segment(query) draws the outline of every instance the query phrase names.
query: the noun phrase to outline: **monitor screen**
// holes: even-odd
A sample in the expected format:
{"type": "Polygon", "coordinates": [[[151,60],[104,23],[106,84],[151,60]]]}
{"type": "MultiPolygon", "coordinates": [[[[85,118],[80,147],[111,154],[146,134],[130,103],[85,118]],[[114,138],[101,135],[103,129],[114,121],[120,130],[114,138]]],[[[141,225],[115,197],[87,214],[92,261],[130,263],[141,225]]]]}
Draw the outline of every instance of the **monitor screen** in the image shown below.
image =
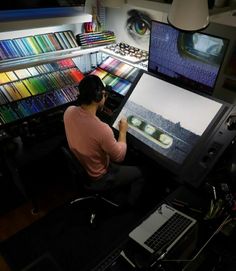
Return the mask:
{"type": "Polygon", "coordinates": [[[187,32],[178,30],[168,24],[156,21],[152,21],[151,28],[151,33],[149,47],[149,54],[148,71],[158,75],[171,82],[188,89],[197,92],[202,92],[209,95],[212,95],[220,69],[227,47],[229,41],[227,39],[210,35],[205,33],[197,32],[187,32]]]}
{"type": "Polygon", "coordinates": [[[172,171],[178,178],[186,166],[192,158],[192,165],[197,162],[192,157],[206,144],[210,148],[207,142],[215,126],[219,123],[223,115],[227,112],[225,103],[220,101],[197,94],[158,78],[147,72],[143,72],[123,105],[113,124],[114,129],[118,129],[118,123],[122,116],[126,116],[129,126],[128,133],[146,154],[172,171]]]}

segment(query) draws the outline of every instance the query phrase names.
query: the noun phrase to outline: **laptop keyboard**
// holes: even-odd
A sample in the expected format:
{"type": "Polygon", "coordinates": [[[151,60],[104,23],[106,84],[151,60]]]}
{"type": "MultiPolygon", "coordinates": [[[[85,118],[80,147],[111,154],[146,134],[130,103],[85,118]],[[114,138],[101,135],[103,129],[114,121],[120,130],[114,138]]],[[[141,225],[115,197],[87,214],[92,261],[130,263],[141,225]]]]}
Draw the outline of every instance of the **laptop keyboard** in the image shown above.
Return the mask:
{"type": "Polygon", "coordinates": [[[178,213],[175,213],[174,215],[169,218],[167,222],[163,224],[160,228],[149,237],[144,243],[149,247],[155,251],[157,251],[166,247],[167,247],[178,238],[178,237],[189,225],[192,221],[184,216],[178,213]]]}
{"type": "Polygon", "coordinates": [[[120,255],[120,254],[122,250],[121,248],[118,248],[110,254],[101,261],[96,267],[91,270],[94,271],[104,271],[108,269],[108,267],[112,265],[120,255]]]}

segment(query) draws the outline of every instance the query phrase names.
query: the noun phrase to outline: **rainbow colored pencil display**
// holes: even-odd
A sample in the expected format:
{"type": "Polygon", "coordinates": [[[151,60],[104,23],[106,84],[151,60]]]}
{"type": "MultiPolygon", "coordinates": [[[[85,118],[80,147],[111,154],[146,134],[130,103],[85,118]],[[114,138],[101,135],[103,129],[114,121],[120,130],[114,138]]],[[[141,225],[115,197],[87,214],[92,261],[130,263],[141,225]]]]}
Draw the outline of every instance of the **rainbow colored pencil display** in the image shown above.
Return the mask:
{"type": "Polygon", "coordinates": [[[95,74],[99,76],[103,81],[106,85],[110,85],[114,91],[124,96],[125,96],[131,86],[132,83],[135,79],[138,74],[139,70],[139,69],[112,57],[108,57],[96,69],[91,72],[91,74],[95,74]]]}
{"type": "Polygon", "coordinates": [[[56,62],[34,66],[29,68],[10,71],[0,73],[0,126],[6,124],[7,124],[44,111],[74,101],[77,96],[77,87],[79,83],[84,76],[76,66],[72,59],[64,59],[56,62]]]}
{"type": "Polygon", "coordinates": [[[14,39],[0,40],[0,60],[3,60],[16,58],[25,57],[33,55],[38,55],[49,52],[68,49],[79,47],[72,31],[68,30],[69,31],[64,31],[52,33],[43,34],[32,36],[23,37],[14,39]]]}

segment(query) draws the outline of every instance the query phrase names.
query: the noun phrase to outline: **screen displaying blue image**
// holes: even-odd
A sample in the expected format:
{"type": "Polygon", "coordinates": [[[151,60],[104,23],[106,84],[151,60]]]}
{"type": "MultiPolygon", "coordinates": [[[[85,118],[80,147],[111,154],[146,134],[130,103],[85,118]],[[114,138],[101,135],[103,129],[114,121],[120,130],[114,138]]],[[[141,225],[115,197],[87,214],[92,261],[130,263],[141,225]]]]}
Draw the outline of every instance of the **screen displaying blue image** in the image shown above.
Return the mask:
{"type": "Polygon", "coordinates": [[[221,110],[223,103],[208,98],[192,92],[160,79],[144,72],[135,86],[116,119],[113,125],[114,128],[118,129],[118,123],[122,117],[127,118],[129,127],[128,132],[156,153],[179,165],[183,164],[199,141],[214,119],[221,110]]]}
{"type": "Polygon", "coordinates": [[[190,90],[207,94],[212,95],[227,48],[228,40],[222,38],[199,32],[189,32],[181,31],[167,24],[156,21],[152,21],[149,51],[148,71],[162,77],[164,79],[190,90]]]}

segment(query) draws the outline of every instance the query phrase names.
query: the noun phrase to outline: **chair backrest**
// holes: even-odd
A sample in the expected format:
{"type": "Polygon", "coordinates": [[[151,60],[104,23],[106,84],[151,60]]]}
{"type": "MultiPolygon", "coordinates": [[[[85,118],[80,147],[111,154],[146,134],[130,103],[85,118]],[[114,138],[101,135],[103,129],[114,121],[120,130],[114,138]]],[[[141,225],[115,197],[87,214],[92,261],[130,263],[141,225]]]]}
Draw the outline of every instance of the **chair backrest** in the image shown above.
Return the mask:
{"type": "Polygon", "coordinates": [[[84,186],[88,183],[88,176],[86,171],[72,151],[67,147],[62,146],[61,149],[67,161],[68,165],[69,168],[72,174],[77,177],[81,178],[81,180],[84,186]]]}
{"type": "Polygon", "coordinates": [[[74,175],[76,183],[83,186],[83,189],[89,193],[90,195],[94,195],[97,199],[100,198],[114,206],[116,207],[120,206],[115,202],[111,202],[113,201],[111,199],[107,199],[104,197],[111,196],[111,190],[116,191],[116,189],[100,189],[90,186],[90,180],[88,175],[85,169],[72,151],[67,147],[62,146],[61,149],[65,157],[68,164],[68,166],[72,174],[74,175]]]}

